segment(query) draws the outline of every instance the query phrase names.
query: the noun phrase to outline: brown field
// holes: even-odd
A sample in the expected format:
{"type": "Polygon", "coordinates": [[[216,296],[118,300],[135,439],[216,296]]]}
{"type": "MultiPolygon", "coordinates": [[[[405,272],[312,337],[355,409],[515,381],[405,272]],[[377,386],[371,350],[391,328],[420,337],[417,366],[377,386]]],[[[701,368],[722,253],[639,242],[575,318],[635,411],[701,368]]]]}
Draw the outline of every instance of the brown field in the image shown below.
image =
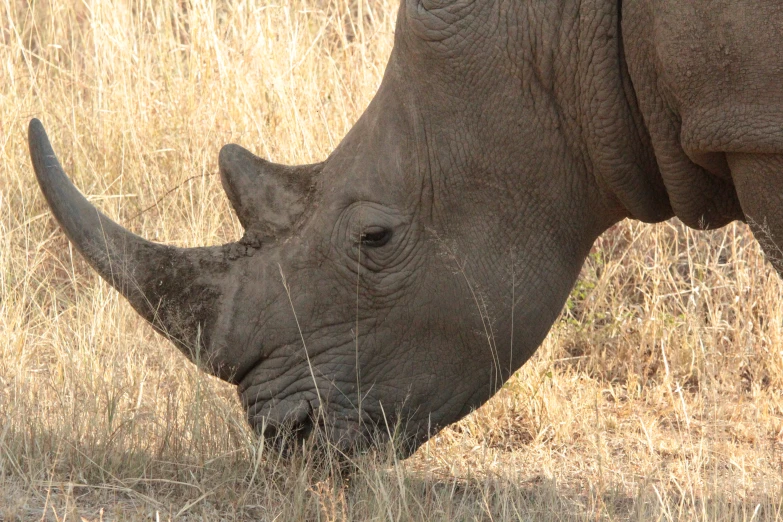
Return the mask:
{"type": "Polygon", "coordinates": [[[396,2],[389,0],[287,0],[275,5],[243,0],[89,0],[79,2],[0,0],[0,520],[627,520],[783,520],[783,284],[766,263],[746,226],[737,223],[713,232],[696,232],[674,221],[654,226],[625,221],[600,238],[562,315],[540,350],[487,405],[443,432],[406,461],[395,460],[387,450],[359,458],[349,479],[334,473],[331,458],[301,452],[286,460],[273,455],[247,428],[233,388],[197,370],[151,328],[75,253],[50,215],[35,182],[26,146],[26,126],[32,116],[43,119],[66,171],[97,206],[137,233],[158,241],[185,246],[221,243],[239,237],[242,228],[230,211],[216,174],[219,146],[235,141],[274,161],[300,163],[323,160],[355,121],[376,90],[392,45],[396,2]]]}

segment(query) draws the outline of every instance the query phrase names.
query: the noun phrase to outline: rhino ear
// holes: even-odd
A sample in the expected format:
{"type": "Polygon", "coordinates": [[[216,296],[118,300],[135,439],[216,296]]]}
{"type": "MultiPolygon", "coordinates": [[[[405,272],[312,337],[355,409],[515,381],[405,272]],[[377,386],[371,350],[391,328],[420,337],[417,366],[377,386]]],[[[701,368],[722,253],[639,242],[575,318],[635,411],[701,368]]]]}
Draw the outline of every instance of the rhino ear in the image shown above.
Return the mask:
{"type": "Polygon", "coordinates": [[[314,192],[316,179],[322,168],[323,163],[299,166],[287,166],[269,162],[234,144],[229,144],[222,148],[219,155],[219,166],[222,184],[233,207],[245,231],[245,242],[258,243],[264,239],[280,237],[290,232],[304,213],[314,192]]]}

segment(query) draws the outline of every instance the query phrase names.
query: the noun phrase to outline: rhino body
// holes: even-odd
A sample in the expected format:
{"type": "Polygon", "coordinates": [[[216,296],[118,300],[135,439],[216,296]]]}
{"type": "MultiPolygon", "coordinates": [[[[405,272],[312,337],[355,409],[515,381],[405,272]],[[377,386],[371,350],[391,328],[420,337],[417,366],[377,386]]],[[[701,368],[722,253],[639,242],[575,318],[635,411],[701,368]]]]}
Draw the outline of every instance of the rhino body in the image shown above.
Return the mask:
{"type": "Polygon", "coordinates": [[[484,0],[403,0],[399,10],[394,46],[382,83],[368,108],[334,152],[321,164],[293,167],[269,163],[237,145],[224,146],[218,158],[223,186],[246,232],[242,240],[222,246],[182,249],[154,244],[126,231],[92,207],[65,177],[39,121],[30,122],[29,139],[34,168],[53,213],[85,258],[158,330],[209,371],[236,385],[250,423],[267,436],[285,426],[304,439],[318,426],[339,447],[353,448],[375,437],[399,435],[406,453],[486,401],[536,350],[559,313],[596,237],[624,217],[654,223],[676,216],[693,228],[716,228],[738,219],[750,222],[774,262],[783,227],[783,6],[779,1],[694,0],[566,1],[484,0]]]}

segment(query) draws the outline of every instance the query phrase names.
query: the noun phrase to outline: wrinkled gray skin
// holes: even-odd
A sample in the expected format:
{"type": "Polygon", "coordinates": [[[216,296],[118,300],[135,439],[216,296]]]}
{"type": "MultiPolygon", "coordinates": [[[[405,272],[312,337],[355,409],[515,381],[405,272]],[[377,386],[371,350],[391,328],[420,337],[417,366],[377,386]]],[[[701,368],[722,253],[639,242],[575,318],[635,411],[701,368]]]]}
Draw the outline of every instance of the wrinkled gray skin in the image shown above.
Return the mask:
{"type": "Polygon", "coordinates": [[[222,148],[219,162],[224,187],[247,233],[240,242],[218,247],[179,249],[152,244],[126,231],[97,212],[64,177],[39,121],[30,123],[30,146],[36,173],[54,214],[83,255],[140,313],[190,357],[237,386],[250,423],[269,436],[286,425],[305,438],[317,423],[334,443],[349,449],[373,436],[398,435],[409,452],[440,429],[482,404],[535,351],[560,311],[592,243],[607,227],[626,217],[654,223],[676,215],[692,228],[720,227],[735,219],[752,221],[757,234],[765,227],[765,246],[775,259],[775,240],[783,234],[783,6],[778,2],[656,0],[616,2],[417,0],[401,2],[394,47],[381,87],[365,113],[325,163],[290,168],[265,162],[235,144],[222,148]]]}

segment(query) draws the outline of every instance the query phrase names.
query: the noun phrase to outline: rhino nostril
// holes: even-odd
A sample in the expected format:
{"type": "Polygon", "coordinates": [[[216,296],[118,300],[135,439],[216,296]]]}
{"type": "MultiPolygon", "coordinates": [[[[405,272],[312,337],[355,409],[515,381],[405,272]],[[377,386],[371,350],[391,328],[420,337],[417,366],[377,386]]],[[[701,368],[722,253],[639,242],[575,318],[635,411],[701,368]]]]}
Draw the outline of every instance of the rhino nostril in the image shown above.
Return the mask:
{"type": "Polygon", "coordinates": [[[256,424],[264,438],[281,443],[289,436],[298,443],[303,441],[310,436],[313,431],[314,426],[313,415],[313,408],[309,401],[301,400],[293,408],[285,409],[271,410],[267,415],[261,416],[262,422],[256,424]]]}
{"type": "Polygon", "coordinates": [[[298,442],[302,442],[310,436],[313,431],[314,426],[313,409],[309,401],[301,400],[297,406],[293,415],[290,429],[292,434],[298,442]]]}

